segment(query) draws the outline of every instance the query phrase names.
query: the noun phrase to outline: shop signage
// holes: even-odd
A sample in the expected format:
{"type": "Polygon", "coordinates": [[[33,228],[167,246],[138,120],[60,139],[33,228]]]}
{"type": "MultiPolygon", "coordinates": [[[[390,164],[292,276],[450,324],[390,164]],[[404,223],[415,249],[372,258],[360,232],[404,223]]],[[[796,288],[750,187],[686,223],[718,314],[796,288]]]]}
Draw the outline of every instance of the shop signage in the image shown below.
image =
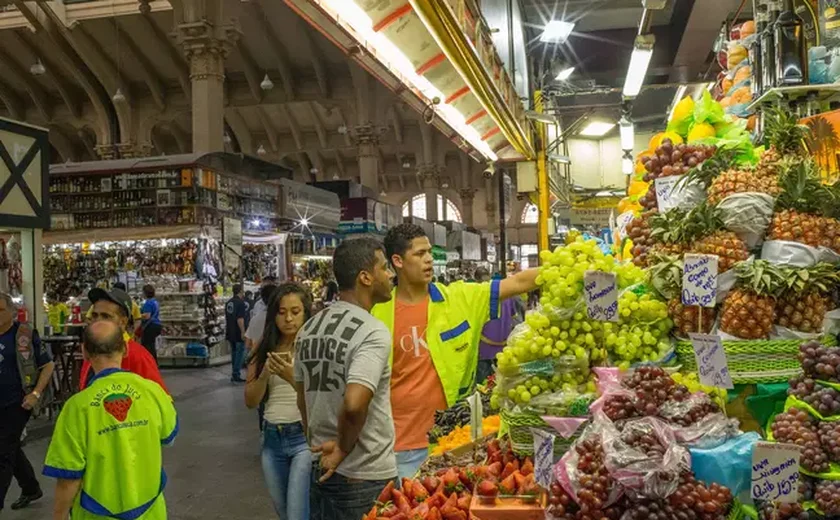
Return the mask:
{"type": "Polygon", "coordinates": [[[471,437],[472,442],[483,436],[483,425],[482,421],[483,417],[483,404],[480,393],[476,391],[476,392],[467,398],[468,403],[470,407],[470,415],[471,437]]]}
{"type": "Polygon", "coordinates": [[[50,226],[49,177],[50,149],[47,130],[0,118],[0,222],[11,227],[32,228],[46,228],[50,226]]]}
{"type": "Polygon", "coordinates": [[[685,254],[684,258],[682,303],[686,305],[698,305],[704,307],[714,307],[716,303],[717,293],[718,257],[714,255],[685,254]]]}
{"type": "Polygon", "coordinates": [[[446,228],[442,225],[435,223],[432,224],[433,229],[432,240],[432,244],[438,246],[445,248],[447,245],[447,237],[446,228]]]}
{"type": "Polygon", "coordinates": [[[614,273],[608,273],[600,271],[587,271],[584,275],[584,294],[588,317],[593,320],[618,322],[618,310],[616,276],[614,273]]]}
{"type": "Polygon", "coordinates": [[[655,179],[655,193],[659,210],[663,212],[678,206],[680,197],[678,193],[682,190],[675,190],[675,186],[681,177],[679,176],[669,176],[655,179]]]}
{"type": "Polygon", "coordinates": [[[612,208],[571,208],[570,225],[581,226],[591,225],[601,227],[608,227],[611,213],[613,212],[612,208]]]}
{"type": "Polygon", "coordinates": [[[752,460],[751,497],[757,501],[785,503],[794,503],[798,502],[799,467],[801,452],[798,446],[789,444],[769,442],[757,442],[753,449],[752,460]]]}
{"type": "Polygon", "coordinates": [[[690,338],[694,351],[696,363],[698,367],[698,373],[701,384],[726,389],[734,388],[728,366],[726,355],[720,337],[716,335],[690,333],[690,338]]]}
{"type": "Polygon", "coordinates": [[[320,226],[330,229],[336,229],[340,220],[340,203],[337,195],[331,192],[287,179],[280,179],[281,195],[279,212],[280,216],[297,222],[305,221],[310,225],[320,226]]]}
{"type": "Polygon", "coordinates": [[[350,198],[341,200],[341,223],[352,222],[356,223],[369,222],[372,224],[372,228],[365,232],[384,234],[391,228],[402,222],[402,217],[398,207],[381,202],[371,198],[361,197],[363,198],[350,198]]]}

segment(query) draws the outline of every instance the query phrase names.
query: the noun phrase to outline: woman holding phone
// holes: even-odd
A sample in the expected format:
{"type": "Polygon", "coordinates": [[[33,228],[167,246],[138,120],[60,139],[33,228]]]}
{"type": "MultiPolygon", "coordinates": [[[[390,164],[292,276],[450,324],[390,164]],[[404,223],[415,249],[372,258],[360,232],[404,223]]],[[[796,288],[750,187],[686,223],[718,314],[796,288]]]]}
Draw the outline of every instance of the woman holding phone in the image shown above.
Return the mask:
{"type": "Polygon", "coordinates": [[[279,518],[286,520],[309,520],[309,492],[311,465],[311,456],[298,407],[293,372],[294,344],[297,333],[311,314],[311,297],[305,288],[295,283],[285,283],[277,287],[268,304],[265,327],[260,342],[249,360],[245,397],[246,406],[254,409],[264,403],[262,459],[262,466],[267,486],[279,518]]]}

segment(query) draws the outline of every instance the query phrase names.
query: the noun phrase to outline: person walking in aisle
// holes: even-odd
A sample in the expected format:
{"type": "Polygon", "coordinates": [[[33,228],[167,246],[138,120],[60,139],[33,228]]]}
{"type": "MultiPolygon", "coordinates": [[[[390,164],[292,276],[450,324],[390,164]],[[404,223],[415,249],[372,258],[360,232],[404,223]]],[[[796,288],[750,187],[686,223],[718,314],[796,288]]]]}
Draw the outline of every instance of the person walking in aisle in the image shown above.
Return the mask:
{"type": "Polygon", "coordinates": [[[311,516],[313,520],[358,520],[371,509],[381,490],[398,475],[394,453],[394,430],[390,400],[389,333],[382,323],[369,314],[371,307],[390,298],[393,274],[387,263],[382,245],[372,237],[344,240],[334,252],[333,268],[340,291],[340,299],[307,321],[299,333],[295,346],[294,374],[297,385],[297,401],[313,452],[321,456],[313,462],[310,495],[311,516]]]}
{"type": "MultiPolygon", "coordinates": [[[[260,314],[261,313],[265,313],[267,309],[267,302],[262,301],[262,299],[258,298],[255,304],[250,310],[250,315],[251,319],[260,314]]],[[[269,287],[277,285],[277,276],[270,275],[263,278],[261,282],[261,293],[263,288],[269,287]]]]}
{"type": "Polygon", "coordinates": [[[402,223],[389,230],[384,240],[388,258],[396,270],[397,286],[390,300],[374,307],[371,312],[386,324],[393,342],[392,354],[391,400],[396,434],[396,452],[400,478],[411,478],[429,454],[427,435],[434,423],[434,411],[448,408],[470,393],[474,385],[482,327],[488,321],[499,317],[500,301],[536,288],[537,269],[524,271],[506,279],[483,283],[456,282],[446,286],[433,282],[432,246],[423,229],[414,224],[402,223]]]}
{"type": "Polygon", "coordinates": [[[243,286],[240,284],[234,284],[232,289],[233,291],[233,297],[225,304],[226,328],[226,338],[230,344],[232,369],[231,382],[246,382],[241,376],[241,372],[245,351],[244,339],[245,331],[245,320],[247,309],[244,300],[243,286]]]}
{"type": "Polygon", "coordinates": [[[54,368],[50,352],[43,348],[37,333],[27,324],[15,322],[15,306],[10,295],[0,292],[0,514],[4,506],[4,501],[14,476],[21,488],[23,493],[10,507],[14,510],[21,509],[44,495],[31,464],[21,446],[22,433],[33,411],[37,409],[43,393],[48,389],[54,368]]]}
{"type": "Polygon", "coordinates": [[[160,307],[158,302],[155,297],[155,289],[152,285],[146,284],[142,289],[145,300],[141,308],[141,324],[142,330],[141,343],[147,349],[157,363],[156,341],[157,337],[161,335],[162,327],[160,316],[160,307]]]}
{"type": "MultiPolygon", "coordinates": [[[[100,321],[109,321],[115,324],[123,331],[123,335],[126,345],[126,350],[122,357],[122,369],[136,374],[157,383],[166,390],[166,388],[155,360],[152,356],[141,344],[134,341],[128,331],[132,330],[131,306],[132,302],[131,297],[123,290],[115,288],[108,291],[100,288],[96,288],[89,291],[88,296],[93,305],[90,312],[91,324],[100,321]]],[[[80,390],[84,390],[95,376],[95,370],[89,361],[84,359],[80,373],[80,390]]]]}
{"type": "Polygon", "coordinates": [[[253,352],[260,343],[263,332],[265,328],[267,308],[269,302],[272,296],[277,289],[277,285],[265,285],[260,289],[259,300],[262,304],[261,309],[251,314],[250,322],[246,328],[245,337],[246,348],[249,352],[253,352]]]}
{"type": "Polygon", "coordinates": [[[285,520],[309,520],[309,496],[311,465],[312,458],[304,431],[298,406],[293,370],[294,344],[298,331],[311,316],[312,299],[305,288],[295,283],[285,283],[275,287],[267,308],[267,315],[273,317],[266,324],[258,346],[249,359],[247,381],[245,389],[245,402],[249,409],[264,405],[263,418],[263,441],[261,458],[264,477],[278,517],[285,520]]]}
{"type": "Polygon", "coordinates": [[[167,478],[163,471],[161,447],[172,444],[179,430],[177,415],[171,398],[157,383],[121,369],[126,343],[119,325],[109,321],[96,321],[87,327],[83,335],[82,353],[93,367],[96,375],[85,390],[72,396],[64,405],[56,423],[46,457],[43,474],[57,479],[52,520],[66,520],[69,514],[73,520],[101,520],[105,518],[163,520],[167,518],[163,493],[167,478]]]}

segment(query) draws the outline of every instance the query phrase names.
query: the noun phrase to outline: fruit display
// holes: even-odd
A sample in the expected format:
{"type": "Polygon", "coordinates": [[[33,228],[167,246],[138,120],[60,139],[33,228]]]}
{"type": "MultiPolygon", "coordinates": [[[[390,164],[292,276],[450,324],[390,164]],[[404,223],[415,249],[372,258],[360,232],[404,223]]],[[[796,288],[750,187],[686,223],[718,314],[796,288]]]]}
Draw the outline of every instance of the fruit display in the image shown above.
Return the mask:
{"type": "Polygon", "coordinates": [[[683,263],[677,256],[665,255],[655,258],[656,262],[648,271],[649,283],[667,303],[667,313],[674,325],[674,335],[685,338],[691,333],[708,333],[712,331],[717,314],[715,307],[703,307],[695,305],[685,305],[682,300],[683,263]]]}
{"type": "Polygon", "coordinates": [[[786,412],[776,415],[770,426],[775,441],[780,442],[794,444],[802,448],[802,455],[799,463],[803,468],[813,473],[823,473],[829,469],[829,459],[828,455],[821,445],[817,421],[806,412],[796,408],[789,408],[786,412]]]}
{"type": "Polygon", "coordinates": [[[812,340],[802,344],[800,347],[798,357],[805,375],[816,380],[834,383],[840,383],[840,347],[828,347],[821,344],[818,341],[812,340]]]}
{"type": "Polygon", "coordinates": [[[819,510],[828,516],[833,516],[840,515],[840,482],[832,481],[821,481],[816,486],[814,494],[814,499],[819,510]]]}
{"type": "MultiPolygon", "coordinates": [[[[429,444],[436,444],[440,438],[449,434],[458,427],[470,424],[470,407],[467,399],[461,399],[452,406],[444,410],[436,410],[434,424],[428,434],[429,444]]],[[[485,387],[479,387],[478,392],[482,402],[482,408],[486,417],[490,414],[491,406],[491,388],[495,385],[494,378],[491,374],[489,384],[485,387]]]]}
{"type": "MultiPolygon", "coordinates": [[[[434,455],[441,455],[445,452],[450,451],[465,445],[471,442],[471,427],[468,423],[466,426],[457,426],[451,432],[436,439],[437,444],[432,453],[434,455]]],[[[499,430],[500,424],[500,417],[497,415],[482,418],[482,435],[490,435],[495,433],[499,430]]]]}
{"type": "Polygon", "coordinates": [[[653,150],[651,155],[642,156],[640,160],[644,165],[646,172],[642,177],[643,181],[651,183],[648,192],[639,199],[639,203],[643,208],[650,210],[658,208],[658,203],[655,188],[655,179],[665,177],[683,175],[689,172],[689,170],[701,164],[715,153],[715,147],[706,145],[674,144],[670,138],[665,138],[660,146],[653,150]]]}
{"type": "Polygon", "coordinates": [[[720,313],[720,329],[727,334],[743,339],[764,339],[769,338],[775,319],[776,296],[784,284],[783,272],[765,260],[757,260],[753,262],[739,264],[736,269],[737,284],[735,288],[725,297],[720,313]]]}
{"type": "Polygon", "coordinates": [[[831,306],[829,293],[840,281],[837,269],[832,265],[821,262],[811,267],[805,268],[788,268],[783,270],[786,281],[785,288],[777,298],[776,311],[776,324],[800,332],[813,334],[818,333],[822,330],[825,317],[831,306]]]}

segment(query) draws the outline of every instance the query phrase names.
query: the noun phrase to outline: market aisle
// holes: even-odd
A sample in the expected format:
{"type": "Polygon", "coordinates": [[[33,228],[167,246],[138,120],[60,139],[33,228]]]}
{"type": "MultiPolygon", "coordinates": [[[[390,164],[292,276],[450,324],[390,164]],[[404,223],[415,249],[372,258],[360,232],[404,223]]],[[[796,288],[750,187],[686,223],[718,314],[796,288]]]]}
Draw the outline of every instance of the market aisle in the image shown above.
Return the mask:
{"type": "MultiPolygon", "coordinates": [[[[164,464],[169,480],[165,494],[167,500],[170,520],[200,520],[240,518],[272,518],[275,514],[264,486],[258,453],[259,435],[255,412],[244,408],[242,385],[233,386],[229,381],[230,367],[223,366],[211,369],[170,370],[162,371],[165,381],[175,398],[180,418],[181,430],[174,446],[164,450],[164,464]]],[[[46,497],[23,511],[3,511],[2,520],[42,520],[51,516],[54,481],[41,477],[46,497]]],[[[25,449],[34,465],[41,467],[49,441],[44,439],[29,444],[25,449]]],[[[19,496],[19,490],[14,483],[9,497],[12,501],[19,496]]]]}

